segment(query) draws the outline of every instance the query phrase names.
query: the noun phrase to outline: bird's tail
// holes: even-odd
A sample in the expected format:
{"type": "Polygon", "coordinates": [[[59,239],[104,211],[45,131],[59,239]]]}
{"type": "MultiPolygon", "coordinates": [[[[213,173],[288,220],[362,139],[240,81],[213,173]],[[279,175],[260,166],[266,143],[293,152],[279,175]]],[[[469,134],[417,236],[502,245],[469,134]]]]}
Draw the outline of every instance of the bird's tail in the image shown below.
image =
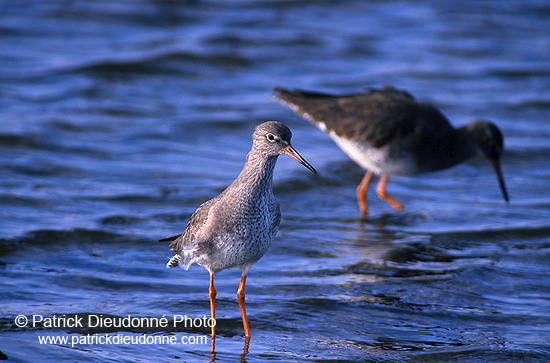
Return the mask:
{"type": "Polygon", "coordinates": [[[167,262],[166,267],[169,268],[180,266],[181,260],[181,256],[176,254],[167,262]]]}

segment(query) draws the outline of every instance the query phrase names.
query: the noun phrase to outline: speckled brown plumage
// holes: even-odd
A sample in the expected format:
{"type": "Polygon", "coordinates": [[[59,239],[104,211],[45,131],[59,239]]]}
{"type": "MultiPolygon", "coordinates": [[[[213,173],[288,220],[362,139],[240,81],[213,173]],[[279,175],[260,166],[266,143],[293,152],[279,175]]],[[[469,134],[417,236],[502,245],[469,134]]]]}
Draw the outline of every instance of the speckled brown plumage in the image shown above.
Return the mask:
{"type": "MultiPolygon", "coordinates": [[[[183,266],[187,270],[194,262],[207,269],[211,275],[211,300],[212,318],[215,311],[214,305],[215,291],[213,284],[213,275],[222,270],[230,268],[239,268],[243,271],[238,295],[245,328],[245,335],[249,337],[248,323],[244,309],[244,284],[248,269],[265,254],[277,232],[281,218],[280,207],[272,192],[273,173],[277,158],[280,154],[286,154],[294,158],[315,173],[315,169],[296,152],[290,144],[291,132],[283,123],[272,121],[258,125],[253,135],[253,145],[246,158],[245,165],[236,180],[217,196],[201,205],[191,217],[184,233],[166,238],[160,241],[171,241],[171,250],[176,253],[167,263],[167,267],[183,266]]],[[[211,334],[215,335],[214,327],[211,334]]]]}

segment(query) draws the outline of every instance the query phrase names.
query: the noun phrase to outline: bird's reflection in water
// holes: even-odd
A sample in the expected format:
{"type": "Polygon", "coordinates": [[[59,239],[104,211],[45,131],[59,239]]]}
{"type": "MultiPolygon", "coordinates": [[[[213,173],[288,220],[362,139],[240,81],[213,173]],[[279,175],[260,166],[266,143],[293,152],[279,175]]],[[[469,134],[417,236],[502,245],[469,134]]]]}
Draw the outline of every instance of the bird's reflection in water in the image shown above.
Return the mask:
{"type": "MultiPolygon", "coordinates": [[[[251,337],[249,336],[245,336],[243,348],[243,350],[239,357],[239,362],[242,363],[247,363],[246,356],[249,352],[249,349],[251,337]]],[[[217,360],[216,353],[216,336],[212,334],[211,339],[211,347],[210,354],[211,358],[208,362],[213,362],[217,360]]]]}
{"type": "Polygon", "coordinates": [[[417,224],[418,222],[434,220],[429,211],[403,212],[390,211],[381,213],[380,216],[360,218],[357,227],[359,230],[368,231],[368,226],[381,230],[393,226],[408,226],[417,224]]]}

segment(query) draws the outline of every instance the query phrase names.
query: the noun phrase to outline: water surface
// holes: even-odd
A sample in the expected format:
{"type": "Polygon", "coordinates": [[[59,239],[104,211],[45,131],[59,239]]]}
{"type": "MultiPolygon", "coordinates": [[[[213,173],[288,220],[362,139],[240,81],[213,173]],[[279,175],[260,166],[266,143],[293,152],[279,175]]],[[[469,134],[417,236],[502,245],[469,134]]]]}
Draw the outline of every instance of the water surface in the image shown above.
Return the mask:
{"type": "Polygon", "coordinates": [[[272,248],[250,271],[247,286],[247,307],[253,335],[247,356],[242,356],[244,341],[236,294],[240,271],[223,271],[216,276],[218,295],[218,332],[215,358],[219,361],[438,361],[550,361],[550,127],[550,37],[547,30],[550,7],[546,1],[320,1],[316,3],[296,1],[134,1],[129,4],[106,0],[91,2],[10,2],[2,5],[0,25],[0,197],[1,351],[12,361],[207,361],[212,358],[209,338],[206,344],[39,344],[39,337],[142,336],[208,337],[208,328],[86,328],[16,327],[17,315],[133,317],[174,320],[176,314],[199,318],[208,315],[208,273],[196,265],[188,271],[163,267],[172,254],[155,240],[182,231],[191,213],[204,201],[216,195],[239,174],[256,124],[273,119],[285,122],[293,131],[293,145],[320,173],[315,176],[290,158],[281,157],[275,170],[275,191],[283,213],[282,227],[272,248]],[[441,172],[391,179],[388,190],[408,208],[395,212],[370,191],[370,218],[360,223],[354,192],[364,173],[321,132],[273,100],[271,87],[279,86],[347,93],[390,83],[439,106],[456,126],[478,117],[495,121],[506,135],[502,164],[512,202],[505,204],[488,163],[477,159],[441,172]]]}

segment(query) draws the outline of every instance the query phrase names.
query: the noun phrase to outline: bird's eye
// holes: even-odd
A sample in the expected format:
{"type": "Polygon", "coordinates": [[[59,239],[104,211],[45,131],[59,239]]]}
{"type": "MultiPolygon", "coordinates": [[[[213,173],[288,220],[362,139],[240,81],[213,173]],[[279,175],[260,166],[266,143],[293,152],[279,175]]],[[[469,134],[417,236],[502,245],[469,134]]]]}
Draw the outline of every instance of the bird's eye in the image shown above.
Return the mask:
{"type": "Polygon", "coordinates": [[[266,136],[267,140],[271,142],[275,142],[277,140],[276,136],[271,133],[268,133],[266,136]]]}

